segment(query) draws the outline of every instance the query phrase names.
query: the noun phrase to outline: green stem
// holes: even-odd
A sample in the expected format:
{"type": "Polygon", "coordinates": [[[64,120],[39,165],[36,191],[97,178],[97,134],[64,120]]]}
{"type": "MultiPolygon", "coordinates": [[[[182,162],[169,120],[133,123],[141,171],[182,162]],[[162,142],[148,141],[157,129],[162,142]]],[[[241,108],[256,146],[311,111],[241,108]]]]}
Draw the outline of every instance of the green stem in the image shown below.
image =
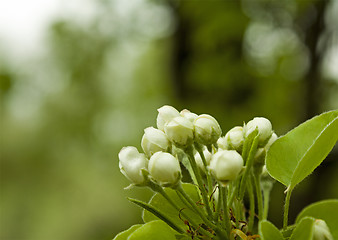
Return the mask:
{"type": "Polygon", "coordinates": [[[210,207],[208,199],[208,195],[204,185],[198,168],[193,154],[193,150],[192,146],[191,146],[186,149],[186,150],[189,160],[199,186],[205,208],[206,208],[209,219],[211,219],[213,218],[213,214],[210,207]]]}
{"type": "Polygon", "coordinates": [[[263,219],[263,205],[262,192],[260,183],[259,176],[258,174],[254,175],[253,176],[253,177],[255,185],[257,201],[258,213],[258,219],[261,220],[263,219]]]}
{"type": "Polygon", "coordinates": [[[285,201],[284,212],[283,227],[284,231],[287,227],[288,225],[288,216],[289,210],[290,200],[292,192],[292,189],[287,189],[286,192],[287,192],[285,201]]]}
{"type": "Polygon", "coordinates": [[[254,160],[254,157],[256,153],[258,144],[258,135],[256,135],[252,143],[249,154],[248,153],[248,158],[246,162],[246,167],[244,171],[243,176],[240,183],[239,194],[239,199],[243,199],[245,191],[247,178],[249,177],[254,160]]]}
{"type": "Polygon", "coordinates": [[[254,192],[253,188],[252,183],[251,181],[248,181],[248,189],[250,205],[250,212],[248,222],[248,231],[251,233],[254,225],[255,215],[255,201],[254,192]]]}
{"type": "Polygon", "coordinates": [[[236,224],[236,228],[239,228],[239,221],[241,217],[240,209],[239,204],[239,200],[236,198],[235,197],[233,204],[233,211],[235,216],[236,224]]]}
{"type": "Polygon", "coordinates": [[[198,208],[195,203],[187,193],[186,193],[181,184],[179,184],[176,189],[185,199],[196,213],[198,214],[205,223],[207,225],[209,225],[209,227],[216,227],[206,216],[201,210],[201,209],[198,208]]]}
{"type": "Polygon", "coordinates": [[[211,193],[213,190],[212,184],[212,180],[210,176],[209,171],[207,167],[207,163],[204,155],[203,150],[200,146],[201,145],[195,145],[198,152],[202,160],[205,170],[208,186],[209,193],[211,193]]]}
{"type": "Polygon", "coordinates": [[[222,194],[223,198],[223,217],[225,222],[226,232],[227,230],[227,234],[230,238],[231,228],[231,224],[229,214],[229,209],[227,201],[227,188],[222,186],[220,186],[220,194],[222,194]]]}
{"type": "Polygon", "coordinates": [[[220,192],[220,186],[216,186],[218,187],[218,198],[216,211],[214,217],[215,222],[218,222],[221,208],[222,202],[222,194],[220,192]]]}
{"type": "Polygon", "coordinates": [[[228,205],[231,206],[232,206],[233,201],[237,190],[238,188],[236,184],[237,183],[233,183],[233,185],[231,193],[229,198],[228,199],[228,205]]]}
{"type": "Polygon", "coordinates": [[[270,192],[269,190],[263,190],[264,201],[263,214],[263,220],[266,220],[268,215],[269,204],[270,192]]]}
{"type": "MultiPolygon", "coordinates": [[[[151,182],[149,185],[151,189],[160,194],[178,211],[179,211],[180,213],[181,209],[170,197],[164,190],[162,187],[157,184],[151,182]]],[[[199,225],[192,219],[186,214],[182,211],[182,216],[188,220],[195,228],[198,228],[199,225]]],[[[213,237],[213,235],[209,232],[205,230],[206,229],[200,227],[198,231],[205,235],[210,236],[208,237],[213,237]]],[[[187,206],[189,206],[189,205],[184,198],[181,198],[180,194],[179,197],[180,197],[182,202],[187,206]]]]}
{"type": "Polygon", "coordinates": [[[225,239],[226,240],[228,239],[225,233],[217,226],[209,220],[203,212],[199,209],[191,198],[184,190],[181,184],[179,184],[176,189],[179,195],[180,193],[187,201],[195,212],[199,215],[206,225],[213,229],[220,238],[221,236],[221,239],[225,239]]]}
{"type": "Polygon", "coordinates": [[[226,221],[225,223],[226,214],[223,202],[225,201],[223,200],[225,197],[222,186],[220,184],[219,186],[219,206],[222,207],[223,205],[222,212],[222,218],[219,220],[221,220],[221,224],[222,228],[226,229],[226,221]]]}

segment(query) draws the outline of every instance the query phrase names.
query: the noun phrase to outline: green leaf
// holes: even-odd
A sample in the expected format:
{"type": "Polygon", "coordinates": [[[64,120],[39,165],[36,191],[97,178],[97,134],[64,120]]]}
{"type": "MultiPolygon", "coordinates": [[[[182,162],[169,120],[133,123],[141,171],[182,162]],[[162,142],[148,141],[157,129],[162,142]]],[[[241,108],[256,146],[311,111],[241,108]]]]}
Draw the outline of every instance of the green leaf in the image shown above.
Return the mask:
{"type": "Polygon", "coordinates": [[[284,239],[281,233],[278,229],[277,227],[276,227],[270,222],[266,220],[264,220],[259,222],[259,233],[262,240],[284,240],[284,239]]]}
{"type": "MultiPolygon", "coordinates": [[[[181,213],[181,220],[179,211],[174,208],[161,194],[156,193],[149,202],[149,204],[159,209],[173,222],[177,225],[186,229],[186,226],[184,222],[184,218],[181,213]]],[[[181,200],[173,189],[169,188],[165,188],[165,191],[174,202],[183,210],[180,211],[190,216],[195,222],[199,224],[203,222],[198,215],[187,207],[181,200]]],[[[185,190],[196,203],[200,198],[197,187],[191,184],[182,184],[182,186],[185,190]]],[[[143,214],[143,218],[144,222],[148,222],[160,219],[148,211],[144,209],[143,214]]]]}
{"type": "Polygon", "coordinates": [[[338,110],[326,112],[307,121],[292,130],[285,135],[276,140],[276,141],[267,152],[266,161],[267,169],[270,175],[290,189],[292,189],[315,169],[325,158],[331,150],[337,141],[338,137],[338,110]]]}
{"type": "Polygon", "coordinates": [[[115,236],[113,240],[127,240],[127,239],[129,236],[131,234],[137,229],[143,225],[141,224],[137,224],[130,227],[130,228],[122,232],[121,232],[115,236]]]}
{"type": "Polygon", "coordinates": [[[303,209],[299,215],[297,217],[296,222],[300,222],[302,218],[308,216],[312,217],[316,219],[321,219],[325,221],[329,228],[332,235],[334,239],[338,239],[338,199],[333,199],[335,200],[326,200],[315,203],[310,205],[303,209]]]}
{"type": "Polygon", "coordinates": [[[136,199],[128,198],[128,200],[138,205],[144,209],[150,212],[166,223],[175,230],[180,233],[184,233],[185,231],[170,219],[166,216],[166,214],[160,211],[160,210],[149,204],[136,199]]]}
{"type": "Polygon", "coordinates": [[[312,240],[313,236],[314,223],[316,219],[315,219],[311,217],[305,217],[297,224],[295,230],[293,230],[290,240],[312,240]]]}
{"type": "Polygon", "coordinates": [[[291,236],[290,240],[312,240],[313,236],[313,232],[315,219],[311,217],[305,217],[298,223],[291,236]]]}
{"type": "Polygon", "coordinates": [[[176,240],[176,232],[169,227],[166,223],[160,220],[156,220],[147,223],[143,225],[137,229],[129,236],[128,240],[160,240],[158,239],[165,240],[176,240]]]}

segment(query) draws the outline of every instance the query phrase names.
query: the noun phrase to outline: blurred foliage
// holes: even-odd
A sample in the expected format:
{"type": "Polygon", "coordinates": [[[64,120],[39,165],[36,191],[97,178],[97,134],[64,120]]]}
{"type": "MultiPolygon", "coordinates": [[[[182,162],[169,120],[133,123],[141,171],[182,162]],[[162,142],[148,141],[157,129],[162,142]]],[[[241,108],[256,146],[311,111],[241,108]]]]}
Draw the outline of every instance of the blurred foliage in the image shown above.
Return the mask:
{"type": "MultiPolygon", "coordinates": [[[[330,59],[338,45],[337,38],[338,30],[334,27],[337,17],[333,14],[338,5],[335,1],[250,1],[178,1],[164,0],[160,1],[132,0],[133,4],[115,0],[111,1],[91,1],[96,6],[94,16],[83,21],[73,16],[54,21],[46,34],[47,45],[42,55],[32,56],[25,61],[13,62],[6,58],[5,49],[0,59],[1,185],[0,239],[66,239],[109,239],[133,223],[141,222],[140,209],[127,202],[125,195],[132,195],[145,200],[149,198],[151,192],[138,189],[126,192],[123,188],[129,184],[119,172],[117,154],[122,146],[134,145],[140,148],[140,141],[144,128],[155,124],[156,109],[165,104],[173,105],[179,109],[186,108],[198,113],[210,113],[218,119],[224,131],[256,116],[265,116],[271,120],[278,136],[315,114],[338,107],[338,78],[329,72],[330,59]]],[[[304,205],[320,199],[338,197],[337,162],[332,160],[337,157],[337,147],[318,170],[297,188],[291,201],[291,217],[295,217],[304,205]]],[[[281,184],[274,187],[270,220],[280,225],[282,208],[283,190],[281,184]]]]}

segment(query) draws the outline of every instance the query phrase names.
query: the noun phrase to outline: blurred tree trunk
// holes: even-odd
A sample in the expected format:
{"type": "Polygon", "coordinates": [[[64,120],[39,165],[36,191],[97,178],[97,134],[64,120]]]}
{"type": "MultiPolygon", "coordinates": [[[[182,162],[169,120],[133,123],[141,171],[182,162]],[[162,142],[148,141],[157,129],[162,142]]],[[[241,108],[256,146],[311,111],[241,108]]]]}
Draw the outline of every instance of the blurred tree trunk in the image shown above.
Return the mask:
{"type": "Polygon", "coordinates": [[[179,7],[172,1],[168,1],[170,7],[173,11],[174,15],[177,25],[176,31],[173,36],[172,64],[172,69],[173,77],[172,75],[174,90],[177,98],[183,102],[186,98],[188,89],[186,83],[185,78],[185,74],[184,70],[186,65],[186,63],[189,57],[189,46],[187,37],[189,34],[189,27],[187,22],[181,15],[179,11],[179,7]]]}
{"type": "Polygon", "coordinates": [[[305,34],[304,43],[307,47],[309,51],[309,69],[305,77],[305,92],[304,107],[305,111],[304,118],[300,120],[302,122],[313,117],[321,112],[321,104],[323,101],[323,97],[321,83],[320,69],[320,65],[322,58],[325,49],[326,41],[322,41],[320,51],[318,48],[320,39],[323,35],[324,30],[325,28],[324,24],[325,12],[327,1],[323,0],[324,1],[316,1],[308,7],[308,9],[302,17],[301,15],[301,22],[306,23],[302,26],[300,26],[305,34]],[[308,25],[311,20],[313,21],[308,25]]]}

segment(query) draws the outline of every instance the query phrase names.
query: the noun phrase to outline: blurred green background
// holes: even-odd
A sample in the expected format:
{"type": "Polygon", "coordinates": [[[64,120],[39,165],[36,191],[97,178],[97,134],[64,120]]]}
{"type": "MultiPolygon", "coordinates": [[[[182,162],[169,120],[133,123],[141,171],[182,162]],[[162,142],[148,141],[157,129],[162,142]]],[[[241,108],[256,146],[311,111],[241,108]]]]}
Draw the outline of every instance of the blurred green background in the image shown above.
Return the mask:
{"type": "MultiPolygon", "coordinates": [[[[141,210],[127,201],[126,195],[148,200],[152,192],[139,189],[123,190],[129,183],[119,171],[117,154],[123,146],[132,145],[139,147],[144,128],[154,126],[158,108],[165,104],[173,105],[179,110],[186,108],[194,112],[212,114],[220,123],[224,132],[256,116],[263,116],[270,119],[277,134],[282,135],[305,120],[324,111],[338,108],[338,1],[332,1],[216,0],[205,1],[191,0],[182,1],[160,0],[97,0],[75,1],[71,4],[58,0],[60,11],[44,23],[41,41],[28,46],[29,34],[23,23],[20,30],[24,38],[6,42],[7,32],[0,29],[0,53],[1,155],[0,240],[75,240],[112,239],[114,235],[133,224],[141,222],[141,210]]],[[[297,187],[291,200],[291,219],[308,203],[327,198],[338,198],[338,146],[315,172],[297,187]]],[[[269,217],[276,225],[281,226],[284,188],[276,182],[269,217]]],[[[22,12],[27,12],[27,20],[34,15],[31,8],[21,8],[20,1],[16,0],[17,5],[9,21],[0,23],[10,29],[22,12]]],[[[4,1],[0,5],[0,15],[6,12],[4,1]]]]}

